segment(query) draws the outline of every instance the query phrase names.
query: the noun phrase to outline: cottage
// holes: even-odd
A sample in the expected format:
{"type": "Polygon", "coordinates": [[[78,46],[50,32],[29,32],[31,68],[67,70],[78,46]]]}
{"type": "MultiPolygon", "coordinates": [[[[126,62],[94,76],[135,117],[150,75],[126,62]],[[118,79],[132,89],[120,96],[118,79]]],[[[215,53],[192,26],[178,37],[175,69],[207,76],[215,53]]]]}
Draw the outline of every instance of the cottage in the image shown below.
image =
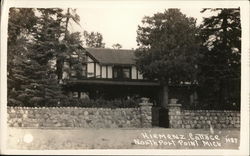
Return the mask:
{"type": "Polygon", "coordinates": [[[133,50],[110,49],[96,48],[83,48],[81,55],[75,54],[72,56],[71,61],[65,61],[64,63],[63,74],[62,78],[64,83],[64,87],[68,95],[78,98],[83,98],[87,95],[91,98],[102,98],[106,99],[125,98],[132,98],[137,96],[140,97],[144,96],[149,97],[152,99],[157,100],[160,85],[158,81],[152,81],[146,80],[143,76],[138,70],[135,65],[135,56],[133,50]],[[77,66],[72,65],[72,59],[80,62],[77,69],[75,68],[73,68],[77,66]],[[81,68],[80,73],[76,70],[81,68]]]}
{"type": "MultiPolygon", "coordinates": [[[[77,98],[86,98],[97,99],[95,98],[112,99],[120,98],[124,99],[140,97],[149,97],[152,101],[156,103],[160,103],[161,89],[159,81],[155,80],[149,80],[143,77],[143,76],[137,68],[135,64],[136,58],[134,54],[134,50],[113,49],[95,48],[82,48],[79,53],[74,53],[71,58],[70,58],[64,62],[62,78],[65,92],[70,96],[77,98]]],[[[170,93],[170,97],[176,96],[181,100],[190,101],[187,103],[194,102],[194,96],[193,92],[190,92],[188,88],[191,85],[187,85],[175,86],[170,86],[172,89],[172,96],[170,93]],[[187,95],[185,97],[182,95],[187,95]]]]}

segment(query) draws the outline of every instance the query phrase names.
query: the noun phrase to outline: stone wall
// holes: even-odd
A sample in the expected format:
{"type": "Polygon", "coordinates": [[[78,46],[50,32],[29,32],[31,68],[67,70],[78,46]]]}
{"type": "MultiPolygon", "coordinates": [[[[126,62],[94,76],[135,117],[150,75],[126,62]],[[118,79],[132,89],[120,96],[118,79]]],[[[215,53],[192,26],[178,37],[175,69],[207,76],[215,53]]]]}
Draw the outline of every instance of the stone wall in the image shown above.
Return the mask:
{"type": "Polygon", "coordinates": [[[45,107],[34,108],[28,107],[8,107],[7,111],[8,117],[8,125],[12,127],[72,127],[95,128],[112,128],[135,127],[151,127],[152,123],[151,122],[151,105],[144,104],[137,108],[119,108],[115,109],[103,108],[89,108],[67,107],[45,107]]]}
{"type": "Polygon", "coordinates": [[[170,104],[168,108],[169,127],[172,128],[209,128],[211,127],[220,129],[223,128],[240,128],[240,113],[239,111],[219,110],[182,110],[180,104],[170,104]]]}
{"type": "MultiPolygon", "coordinates": [[[[8,125],[12,127],[71,127],[94,128],[109,128],[150,127],[159,125],[159,109],[161,108],[152,109],[152,104],[148,103],[141,103],[139,108],[119,108],[115,109],[103,108],[91,108],[69,107],[45,107],[41,108],[23,107],[8,107],[7,112],[8,110],[8,125]]],[[[225,110],[221,111],[217,110],[185,110],[181,108],[181,104],[169,104],[167,110],[168,110],[164,115],[166,114],[168,120],[168,124],[169,128],[210,128],[211,126],[214,128],[240,128],[240,111],[231,111],[225,110]]]]}

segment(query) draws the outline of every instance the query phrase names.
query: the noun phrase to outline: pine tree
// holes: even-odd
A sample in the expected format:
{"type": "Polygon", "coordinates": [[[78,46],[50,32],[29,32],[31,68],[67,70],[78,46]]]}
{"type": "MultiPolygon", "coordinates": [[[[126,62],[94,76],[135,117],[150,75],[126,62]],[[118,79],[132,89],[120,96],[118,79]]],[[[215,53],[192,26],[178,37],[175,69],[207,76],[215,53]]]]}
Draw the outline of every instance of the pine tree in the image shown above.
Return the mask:
{"type": "MultiPolygon", "coordinates": [[[[19,37],[14,36],[12,32],[15,32],[16,27],[28,30],[21,33],[16,33],[16,36],[28,36],[27,38],[23,38],[17,41],[21,41],[25,44],[22,45],[18,42],[14,42],[18,44],[9,44],[8,51],[12,51],[16,54],[12,57],[8,57],[8,64],[12,70],[8,69],[9,74],[8,77],[8,92],[10,92],[8,100],[8,105],[23,106],[60,106],[65,97],[62,93],[62,88],[58,82],[58,70],[57,66],[51,66],[51,62],[56,61],[61,57],[64,57],[74,51],[76,46],[80,41],[79,33],[75,33],[71,34],[66,28],[70,18],[75,17],[74,20],[78,19],[76,15],[72,16],[69,12],[65,13],[64,9],[54,8],[49,9],[40,9],[32,10],[33,14],[29,14],[31,19],[36,19],[36,23],[31,26],[33,27],[26,27],[17,22],[15,27],[9,25],[9,37],[10,43],[15,43],[10,41],[19,37]],[[77,36],[76,39],[72,39],[72,36],[77,36]],[[21,46],[25,47],[21,49],[16,48],[21,46]],[[34,12],[40,12],[36,16],[34,12]],[[73,40],[74,44],[71,44],[73,40]],[[64,37],[69,36],[71,37],[64,37]]],[[[10,16],[10,21],[19,21],[24,17],[20,16],[10,16]],[[12,19],[17,17],[21,19],[16,20],[12,19]]],[[[24,10],[20,8],[21,12],[24,10]]]]}
{"type": "Polygon", "coordinates": [[[70,33],[69,28],[70,27],[68,27],[71,22],[72,21],[80,26],[79,21],[80,21],[80,17],[79,16],[76,12],[76,9],[72,9],[68,8],[66,14],[61,14],[62,18],[61,22],[62,30],[61,34],[62,40],[60,40],[60,43],[58,47],[58,50],[55,57],[56,57],[56,72],[58,79],[62,79],[63,67],[63,63],[67,60],[65,59],[70,58],[73,53],[73,52],[77,51],[82,44],[82,42],[80,32],[78,32],[70,33]]]}
{"type": "Polygon", "coordinates": [[[21,89],[22,85],[24,85],[28,83],[28,77],[25,76],[25,73],[23,69],[27,68],[26,67],[26,62],[24,61],[28,59],[27,58],[23,56],[18,56],[20,57],[15,56],[12,60],[11,65],[11,70],[8,70],[9,74],[8,75],[8,105],[11,106],[24,106],[24,101],[20,98],[19,97],[21,93],[21,89]]]}
{"type": "MultiPolygon", "coordinates": [[[[33,74],[39,76],[32,79],[36,82],[37,88],[33,89],[36,90],[40,93],[34,94],[34,98],[39,100],[42,99],[42,105],[47,106],[55,106],[60,105],[60,100],[66,97],[62,94],[62,90],[57,77],[56,73],[56,69],[52,68],[50,64],[50,61],[57,58],[59,53],[61,52],[61,43],[60,38],[65,29],[65,28],[62,24],[65,17],[62,9],[54,9],[37,9],[42,14],[37,23],[36,33],[34,33],[34,44],[31,48],[33,53],[28,57],[32,60],[34,60],[34,63],[37,63],[39,70],[33,74]]],[[[36,64],[33,65],[36,67],[36,64]]],[[[28,87],[32,88],[33,86],[28,87]]]]}
{"type": "Polygon", "coordinates": [[[204,97],[210,105],[210,107],[219,108],[234,108],[239,107],[240,101],[240,82],[241,60],[240,62],[241,54],[241,34],[240,13],[240,9],[236,8],[228,9],[221,9],[205,9],[201,12],[209,11],[218,13],[215,15],[204,19],[204,20],[201,26],[200,37],[204,44],[202,45],[207,48],[203,53],[204,57],[200,62],[201,73],[199,73],[200,82],[201,86],[205,91],[202,92],[204,97]]]}
{"type": "Polygon", "coordinates": [[[7,81],[8,95],[7,93],[8,99],[8,105],[17,106],[22,106],[24,105],[23,101],[18,98],[17,98],[20,93],[21,86],[27,83],[28,78],[25,75],[23,70],[25,67],[25,60],[27,60],[27,55],[30,38],[30,35],[32,31],[32,27],[36,24],[37,18],[34,13],[34,9],[22,8],[10,8],[9,12],[8,29],[8,42],[7,51],[8,49],[7,56],[7,71],[8,69],[7,81]]]}

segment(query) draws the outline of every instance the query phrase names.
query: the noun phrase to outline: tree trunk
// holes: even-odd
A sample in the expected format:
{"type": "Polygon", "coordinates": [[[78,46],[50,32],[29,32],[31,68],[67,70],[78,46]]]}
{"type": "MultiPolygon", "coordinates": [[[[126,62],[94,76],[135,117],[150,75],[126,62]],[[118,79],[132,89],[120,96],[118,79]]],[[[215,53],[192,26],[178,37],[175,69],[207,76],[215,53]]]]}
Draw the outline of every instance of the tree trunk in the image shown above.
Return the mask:
{"type": "Polygon", "coordinates": [[[59,80],[62,79],[63,71],[63,63],[64,61],[62,59],[58,58],[56,64],[57,68],[56,69],[57,75],[59,80]]]}
{"type": "Polygon", "coordinates": [[[169,98],[168,93],[169,91],[168,80],[165,79],[161,82],[162,86],[162,102],[161,100],[162,105],[161,103],[162,107],[166,108],[168,105],[168,100],[169,98]]]}
{"type": "Polygon", "coordinates": [[[68,30],[69,17],[70,13],[70,9],[68,7],[67,12],[66,24],[65,31],[65,39],[66,37],[66,33],[68,30]]]}

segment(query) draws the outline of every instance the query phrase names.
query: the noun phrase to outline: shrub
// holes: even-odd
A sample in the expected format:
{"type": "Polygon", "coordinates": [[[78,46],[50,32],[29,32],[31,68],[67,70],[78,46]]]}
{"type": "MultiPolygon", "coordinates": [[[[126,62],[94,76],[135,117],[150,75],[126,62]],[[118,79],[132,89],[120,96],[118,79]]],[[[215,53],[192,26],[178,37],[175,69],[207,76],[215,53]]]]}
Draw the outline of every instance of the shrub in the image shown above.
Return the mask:
{"type": "MultiPolygon", "coordinates": [[[[61,101],[59,102],[61,103],[56,103],[48,106],[48,105],[45,106],[52,107],[81,107],[98,108],[132,108],[139,107],[140,100],[138,99],[130,99],[126,100],[118,99],[109,100],[101,99],[94,99],[96,100],[90,99],[80,99],[72,98],[68,98],[61,101]]],[[[42,105],[41,107],[43,107],[42,105]]]]}

